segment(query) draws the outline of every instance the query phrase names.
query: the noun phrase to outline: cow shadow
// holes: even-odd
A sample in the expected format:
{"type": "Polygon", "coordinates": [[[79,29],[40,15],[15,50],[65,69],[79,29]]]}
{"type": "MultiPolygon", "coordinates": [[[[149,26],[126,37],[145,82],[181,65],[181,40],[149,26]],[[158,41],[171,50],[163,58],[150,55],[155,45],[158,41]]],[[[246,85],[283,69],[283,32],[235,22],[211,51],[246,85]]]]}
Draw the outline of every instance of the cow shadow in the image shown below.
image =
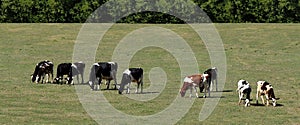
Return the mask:
{"type": "MultiPolygon", "coordinates": [[[[233,92],[233,90],[221,90],[223,91],[217,90],[219,91],[211,90],[213,91],[209,91],[213,93],[218,92],[233,92]]],[[[202,91],[201,93],[203,93],[202,91]]]]}
{"type": "MultiPolygon", "coordinates": [[[[266,105],[262,104],[250,103],[251,106],[266,107],[266,105]]],[[[285,105],[282,104],[276,104],[276,107],[281,107],[285,105]]],[[[271,103],[269,107],[273,107],[271,103]]]]}
{"type": "Polygon", "coordinates": [[[216,91],[219,92],[233,92],[233,90],[223,90],[221,91],[216,91]]]}
{"type": "Polygon", "coordinates": [[[161,93],[159,92],[144,92],[140,93],[141,92],[137,93],[131,93],[134,94],[152,94],[161,93]]]}
{"type": "MultiPolygon", "coordinates": [[[[224,98],[226,97],[224,96],[208,96],[206,97],[204,98],[224,98]]],[[[202,96],[197,97],[199,98],[203,98],[205,97],[202,96]]]]}

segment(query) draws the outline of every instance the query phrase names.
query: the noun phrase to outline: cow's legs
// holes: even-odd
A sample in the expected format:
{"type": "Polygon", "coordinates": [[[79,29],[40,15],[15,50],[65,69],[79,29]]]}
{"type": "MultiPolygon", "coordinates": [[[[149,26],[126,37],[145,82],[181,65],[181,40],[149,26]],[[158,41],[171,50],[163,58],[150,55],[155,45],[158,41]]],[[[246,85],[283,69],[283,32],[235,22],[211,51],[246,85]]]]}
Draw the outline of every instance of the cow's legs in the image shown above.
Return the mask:
{"type": "Polygon", "coordinates": [[[268,107],[269,105],[269,99],[268,94],[265,94],[267,105],[268,107]]]}
{"type": "Polygon", "coordinates": [[[36,83],[39,83],[41,79],[41,78],[38,74],[37,77],[36,83]]]}
{"type": "Polygon", "coordinates": [[[138,93],[138,91],[140,84],[141,83],[137,82],[137,87],[135,93],[138,93]]]}
{"type": "Polygon", "coordinates": [[[218,86],[217,88],[218,84],[217,86],[218,82],[216,77],[215,80],[216,91],[218,91],[218,86]]]}
{"type": "Polygon", "coordinates": [[[190,86],[189,88],[190,92],[190,96],[188,97],[192,98],[192,87],[190,86]]]}
{"type": "Polygon", "coordinates": [[[129,82],[127,86],[127,92],[125,93],[129,94],[130,92],[130,88],[131,82],[129,82]]]}
{"type": "Polygon", "coordinates": [[[140,82],[141,86],[141,93],[143,93],[143,81],[140,82]]]}
{"type": "Polygon", "coordinates": [[[106,80],[107,88],[105,89],[109,90],[110,82],[112,80],[106,80]]]}
{"type": "Polygon", "coordinates": [[[239,100],[238,105],[240,105],[242,97],[243,97],[243,93],[239,90],[239,100]]]}
{"type": "Polygon", "coordinates": [[[110,76],[111,75],[114,82],[114,89],[116,90],[117,89],[116,85],[117,86],[116,73],[116,71],[111,71],[110,74],[111,72],[110,76]]]}
{"type": "Polygon", "coordinates": [[[263,95],[260,95],[262,102],[262,104],[265,104],[263,95]]]}
{"type": "Polygon", "coordinates": [[[200,96],[198,95],[197,90],[195,86],[193,86],[194,91],[197,98],[200,96]]]}
{"type": "Polygon", "coordinates": [[[85,83],[84,82],[83,76],[84,74],[83,73],[79,75],[81,75],[81,84],[85,83]]]}
{"type": "Polygon", "coordinates": [[[214,87],[213,82],[213,80],[211,79],[208,80],[209,84],[210,88],[209,87],[210,91],[213,91],[213,85],[214,87]]]}
{"type": "Polygon", "coordinates": [[[98,90],[96,91],[101,90],[101,86],[102,78],[100,77],[97,84],[96,85],[96,89],[94,90],[98,90]]]}
{"type": "Polygon", "coordinates": [[[257,89],[256,100],[256,104],[258,104],[259,91],[257,89]]]}
{"type": "MultiPolygon", "coordinates": [[[[50,80],[52,85],[53,81],[53,72],[51,72],[50,75],[51,75],[51,79],[50,80]]],[[[50,78],[50,77],[49,76],[49,78],[50,78]]]]}

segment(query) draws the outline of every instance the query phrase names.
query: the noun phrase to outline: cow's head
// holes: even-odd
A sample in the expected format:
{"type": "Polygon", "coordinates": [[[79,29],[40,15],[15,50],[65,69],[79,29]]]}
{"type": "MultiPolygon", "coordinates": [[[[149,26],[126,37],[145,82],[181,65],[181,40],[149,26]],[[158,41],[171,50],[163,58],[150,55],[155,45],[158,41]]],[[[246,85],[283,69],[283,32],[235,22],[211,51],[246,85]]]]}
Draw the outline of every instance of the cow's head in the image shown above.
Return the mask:
{"type": "Polygon", "coordinates": [[[274,107],[276,106],[276,101],[277,103],[275,95],[274,90],[271,84],[267,84],[269,85],[266,85],[266,94],[267,94],[269,99],[271,99],[274,107]]]}
{"type": "Polygon", "coordinates": [[[32,82],[35,82],[36,80],[36,75],[32,74],[31,77],[32,82]]]}
{"type": "Polygon", "coordinates": [[[184,82],[184,83],[181,89],[180,90],[181,97],[184,97],[187,89],[188,89],[189,83],[188,82],[184,82]]]}

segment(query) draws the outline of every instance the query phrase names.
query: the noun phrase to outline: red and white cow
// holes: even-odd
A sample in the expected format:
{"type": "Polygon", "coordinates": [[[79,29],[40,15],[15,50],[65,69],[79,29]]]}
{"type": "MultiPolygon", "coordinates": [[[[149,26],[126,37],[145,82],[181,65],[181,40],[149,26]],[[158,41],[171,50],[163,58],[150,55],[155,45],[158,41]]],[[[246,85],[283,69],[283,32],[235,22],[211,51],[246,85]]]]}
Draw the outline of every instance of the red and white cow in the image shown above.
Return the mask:
{"type": "Polygon", "coordinates": [[[263,96],[265,95],[267,103],[267,106],[269,106],[269,100],[272,100],[273,105],[275,108],[276,104],[276,100],[277,100],[275,96],[274,90],[271,84],[266,81],[258,81],[257,83],[257,87],[256,102],[258,105],[258,98],[260,95],[263,104],[265,104],[263,96]]]}
{"type": "Polygon", "coordinates": [[[195,75],[186,76],[184,79],[184,82],[182,88],[180,89],[180,93],[182,97],[184,97],[187,89],[190,89],[190,97],[192,97],[192,90],[193,88],[196,94],[196,97],[199,97],[197,92],[197,88],[195,87],[199,87],[200,90],[200,87],[204,87],[205,88],[204,91],[205,89],[204,96],[202,97],[206,98],[206,96],[207,90],[210,97],[209,83],[208,85],[207,79],[208,75],[206,74],[197,74],[195,75]]]}

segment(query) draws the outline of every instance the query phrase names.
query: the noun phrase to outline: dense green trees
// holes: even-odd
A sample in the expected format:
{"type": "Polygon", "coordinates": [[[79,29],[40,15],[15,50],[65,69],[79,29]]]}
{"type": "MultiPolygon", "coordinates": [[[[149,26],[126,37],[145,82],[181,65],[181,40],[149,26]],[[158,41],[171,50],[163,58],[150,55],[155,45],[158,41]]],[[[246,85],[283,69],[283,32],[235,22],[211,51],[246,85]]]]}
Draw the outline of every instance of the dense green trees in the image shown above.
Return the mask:
{"type": "Polygon", "coordinates": [[[179,10],[175,15],[180,15],[190,22],[199,21],[199,20],[203,21],[201,15],[196,10],[190,11],[190,9],[185,9],[192,1],[204,10],[213,22],[250,22],[257,23],[255,22],[266,23],[264,22],[278,23],[282,22],[287,23],[291,22],[298,23],[300,22],[300,4],[299,0],[192,0],[194,1],[184,0],[186,4],[175,4],[183,0],[128,0],[131,2],[121,2],[124,0],[45,0],[41,1],[35,0],[24,0],[20,1],[14,0],[0,0],[0,22],[17,23],[46,23],[50,22],[71,23],[79,22],[80,23],[85,22],[87,18],[91,15],[94,20],[100,20],[104,22],[116,21],[124,23],[183,23],[185,22],[171,15],[163,14],[166,12],[170,13],[173,10],[179,10]],[[141,11],[141,12],[130,15],[119,20],[117,20],[122,14],[117,12],[123,12],[123,14],[131,10],[141,11]],[[90,15],[100,6],[105,3],[107,9],[99,10],[97,14],[90,15]],[[146,9],[157,9],[162,12],[142,11],[146,9]],[[107,15],[101,15],[102,11],[107,11],[107,15]],[[113,1],[119,1],[116,6],[113,1]],[[167,4],[168,2],[172,3],[171,5],[167,4]]]}

